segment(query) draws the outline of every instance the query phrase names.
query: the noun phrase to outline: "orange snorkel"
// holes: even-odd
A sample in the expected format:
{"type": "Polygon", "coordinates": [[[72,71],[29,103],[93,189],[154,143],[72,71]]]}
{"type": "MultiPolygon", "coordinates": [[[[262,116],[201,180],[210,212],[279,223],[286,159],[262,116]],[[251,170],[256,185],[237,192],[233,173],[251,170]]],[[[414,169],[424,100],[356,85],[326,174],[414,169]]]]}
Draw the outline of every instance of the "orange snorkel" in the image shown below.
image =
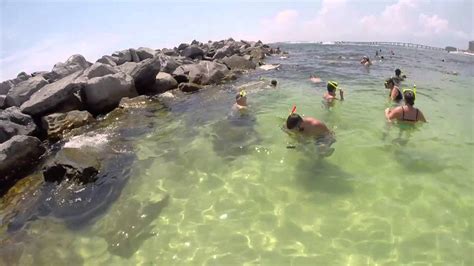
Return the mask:
{"type": "Polygon", "coordinates": [[[293,114],[296,110],[296,105],[293,105],[293,107],[290,113],[290,115],[293,114]]]}

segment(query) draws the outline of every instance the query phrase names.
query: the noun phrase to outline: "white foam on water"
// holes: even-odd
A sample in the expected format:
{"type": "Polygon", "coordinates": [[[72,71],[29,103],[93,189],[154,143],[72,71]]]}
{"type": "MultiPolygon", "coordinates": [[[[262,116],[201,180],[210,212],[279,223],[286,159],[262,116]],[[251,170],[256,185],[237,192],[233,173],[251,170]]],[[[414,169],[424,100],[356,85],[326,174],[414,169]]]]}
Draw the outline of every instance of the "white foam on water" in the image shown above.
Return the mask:
{"type": "Polygon", "coordinates": [[[63,146],[66,148],[80,148],[85,146],[92,147],[99,147],[105,144],[109,141],[108,136],[110,135],[106,134],[95,134],[93,135],[88,134],[84,135],[81,135],[73,137],[63,146]]]}

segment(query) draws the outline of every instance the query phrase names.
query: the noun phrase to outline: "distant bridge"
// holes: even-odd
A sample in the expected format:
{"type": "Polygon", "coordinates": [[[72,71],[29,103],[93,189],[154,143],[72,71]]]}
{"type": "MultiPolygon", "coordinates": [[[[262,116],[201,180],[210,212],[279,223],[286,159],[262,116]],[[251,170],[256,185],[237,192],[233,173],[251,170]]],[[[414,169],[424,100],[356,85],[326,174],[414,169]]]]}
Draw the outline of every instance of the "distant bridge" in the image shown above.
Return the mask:
{"type": "Polygon", "coordinates": [[[336,41],[335,44],[340,44],[361,45],[378,45],[391,46],[395,46],[411,48],[419,49],[440,50],[446,50],[442,48],[425,45],[409,43],[397,42],[356,42],[340,41],[336,41]]]}

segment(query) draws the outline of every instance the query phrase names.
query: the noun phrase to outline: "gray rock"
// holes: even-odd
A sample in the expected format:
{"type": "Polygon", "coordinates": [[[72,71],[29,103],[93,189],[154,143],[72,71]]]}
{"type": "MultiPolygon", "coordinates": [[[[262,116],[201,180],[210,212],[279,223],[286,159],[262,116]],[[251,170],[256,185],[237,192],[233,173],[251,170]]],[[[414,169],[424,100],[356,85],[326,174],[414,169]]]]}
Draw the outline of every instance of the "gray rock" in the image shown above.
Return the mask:
{"type": "Polygon", "coordinates": [[[170,74],[163,72],[159,72],[156,77],[156,82],[154,87],[154,91],[160,93],[166,92],[166,91],[174,89],[178,87],[178,83],[170,74]]]}
{"type": "Polygon", "coordinates": [[[184,50],[185,48],[189,46],[189,44],[183,43],[181,43],[178,47],[177,49],[180,51],[184,50]]]}
{"type": "Polygon", "coordinates": [[[251,56],[252,60],[255,64],[259,64],[265,57],[265,52],[262,48],[258,47],[256,48],[250,48],[250,50],[248,52],[249,55],[251,56]]]}
{"type": "Polygon", "coordinates": [[[118,58],[117,62],[116,63],[117,65],[121,65],[127,62],[131,62],[132,60],[132,56],[130,52],[130,49],[126,49],[126,50],[114,52],[112,55],[114,57],[118,58]]]}
{"type": "Polygon", "coordinates": [[[157,53],[156,51],[150,48],[142,47],[141,47],[137,49],[136,52],[138,56],[140,61],[142,61],[149,58],[153,58],[157,53]]]}
{"type": "Polygon", "coordinates": [[[119,59],[120,58],[112,56],[108,55],[104,55],[99,59],[95,62],[101,63],[112,66],[117,66],[117,61],[118,63],[119,59]]]}
{"type": "Polygon", "coordinates": [[[180,83],[178,87],[181,91],[186,92],[195,92],[200,90],[201,88],[202,90],[202,86],[199,85],[194,83],[180,83]]]}
{"type": "Polygon", "coordinates": [[[160,64],[161,68],[160,71],[163,72],[171,74],[172,72],[176,70],[176,68],[180,66],[180,63],[179,63],[173,58],[169,56],[163,55],[159,55],[160,64]]]}
{"type": "Polygon", "coordinates": [[[228,67],[233,70],[244,70],[255,69],[257,65],[253,62],[248,60],[241,56],[235,55],[230,56],[232,57],[226,57],[222,60],[224,64],[228,67]]]}
{"type": "Polygon", "coordinates": [[[87,78],[90,79],[92,78],[104,76],[110,74],[115,74],[119,72],[118,70],[111,66],[109,65],[98,62],[96,63],[95,63],[85,71],[84,72],[82,76],[87,78]]]}
{"type": "Polygon", "coordinates": [[[0,144],[0,188],[5,189],[13,184],[15,178],[28,171],[38,164],[40,157],[44,154],[45,150],[40,140],[34,137],[21,135],[17,135],[5,142],[0,144]]]}
{"type": "Polygon", "coordinates": [[[173,72],[173,76],[179,83],[183,77],[188,77],[189,82],[198,84],[203,85],[214,84],[220,82],[229,73],[229,69],[223,64],[215,62],[206,61],[202,61],[197,64],[182,65],[173,72]]]}
{"type": "Polygon", "coordinates": [[[128,108],[126,109],[135,108],[144,108],[145,105],[150,102],[150,98],[148,96],[144,95],[142,95],[132,98],[127,98],[129,97],[122,98],[119,104],[119,108],[128,108]]]}
{"type": "Polygon", "coordinates": [[[223,47],[218,49],[214,55],[213,57],[214,61],[216,59],[221,59],[227,56],[230,56],[234,54],[234,49],[231,45],[227,45],[223,47]]]}
{"type": "Polygon", "coordinates": [[[169,49],[165,48],[161,50],[161,53],[168,56],[177,56],[179,55],[177,51],[173,49],[169,49]]]}
{"type": "Polygon", "coordinates": [[[143,94],[147,93],[149,90],[153,89],[156,80],[156,76],[160,70],[160,60],[157,56],[153,58],[150,58],[140,62],[130,73],[130,75],[133,78],[135,87],[138,93],[143,94]]]}
{"type": "Polygon", "coordinates": [[[0,109],[4,109],[5,108],[4,103],[5,105],[6,95],[0,95],[0,109]]]}
{"type": "Polygon", "coordinates": [[[22,104],[20,108],[22,112],[34,116],[42,115],[52,111],[56,109],[58,105],[62,104],[73,96],[74,93],[79,91],[82,88],[83,84],[75,82],[77,77],[78,77],[83,73],[80,71],[65,77],[53,83],[47,85],[42,88],[31,96],[29,100],[22,104]]]}
{"type": "Polygon", "coordinates": [[[130,51],[130,53],[132,60],[130,61],[134,62],[138,62],[136,63],[140,62],[139,56],[138,55],[135,49],[131,48],[129,49],[130,51]]]}
{"type": "Polygon", "coordinates": [[[12,88],[10,90],[7,95],[6,100],[6,107],[13,106],[21,106],[25,101],[29,100],[30,96],[36,92],[44,86],[49,83],[41,76],[36,76],[24,81],[17,84],[12,88]]]}
{"type": "Polygon", "coordinates": [[[137,96],[132,76],[121,72],[120,73],[89,79],[87,83],[82,90],[81,96],[83,101],[86,105],[86,108],[93,113],[100,113],[107,112],[117,107],[120,101],[124,97],[132,97],[137,96]]]}
{"type": "Polygon", "coordinates": [[[93,64],[87,62],[85,58],[81,55],[76,54],[72,56],[64,63],[58,63],[54,66],[52,71],[43,75],[45,79],[52,83],[78,71],[82,71],[86,69],[93,64]]]}
{"type": "Polygon", "coordinates": [[[99,158],[92,153],[88,153],[76,148],[64,148],[57,153],[53,161],[49,162],[43,169],[43,174],[45,181],[61,183],[65,179],[82,183],[89,183],[95,181],[101,165],[99,158]]]}
{"type": "Polygon", "coordinates": [[[15,79],[7,80],[1,83],[0,84],[0,95],[6,95],[13,86],[21,82],[28,80],[28,79],[32,77],[24,72],[20,72],[15,79]]]}
{"type": "Polygon", "coordinates": [[[137,65],[137,63],[133,62],[127,62],[123,64],[122,64],[117,67],[118,69],[119,70],[124,73],[130,75],[131,73],[137,65]]]}
{"type": "Polygon", "coordinates": [[[187,57],[192,59],[201,58],[204,56],[204,51],[200,48],[198,46],[192,45],[187,47],[181,52],[181,54],[182,56],[187,57]]]}
{"type": "Polygon", "coordinates": [[[64,134],[72,129],[80,127],[94,121],[95,120],[89,112],[85,111],[79,111],[76,110],[65,113],[56,113],[45,116],[41,119],[42,121],[42,128],[47,132],[48,138],[56,140],[62,138],[64,134]]]}
{"type": "Polygon", "coordinates": [[[32,118],[28,115],[21,113],[18,107],[11,107],[6,109],[0,113],[0,144],[6,141],[12,137],[16,135],[32,135],[37,131],[37,127],[32,118]]]}

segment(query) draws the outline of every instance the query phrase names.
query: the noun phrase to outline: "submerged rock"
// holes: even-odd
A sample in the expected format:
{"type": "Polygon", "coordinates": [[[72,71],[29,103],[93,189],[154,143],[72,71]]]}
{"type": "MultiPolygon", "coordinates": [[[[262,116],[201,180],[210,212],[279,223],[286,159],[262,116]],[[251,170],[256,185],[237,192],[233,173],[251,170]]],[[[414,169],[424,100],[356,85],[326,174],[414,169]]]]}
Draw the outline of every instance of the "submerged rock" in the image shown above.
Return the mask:
{"type": "Polygon", "coordinates": [[[0,194],[12,185],[16,178],[27,172],[39,163],[40,157],[44,154],[45,150],[42,144],[37,138],[29,136],[17,135],[5,142],[0,144],[0,194]]]}
{"type": "Polygon", "coordinates": [[[195,92],[203,88],[199,85],[194,83],[180,83],[178,87],[181,91],[186,92],[195,92]]]}
{"type": "Polygon", "coordinates": [[[126,74],[120,72],[120,73],[89,79],[82,91],[81,94],[82,99],[86,105],[87,109],[93,113],[101,113],[110,111],[117,107],[120,101],[124,97],[131,97],[138,96],[134,86],[132,77],[126,74]]]}
{"type": "Polygon", "coordinates": [[[7,95],[6,100],[6,107],[13,106],[21,106],[25,101],[29,100],[30,96],[49,83],[41,76],[37,76],[28,79],[28,80],[19,83],[12,88],[10,90],[7,95]]]}
{"type": "Polygon", "coordinates": [[[71,99],[74,93],[80,91],[82,84],[75,82],[76,78],[80,76],[83,73],[80,71],[65,77],[53,83],[47,85],[43,87],[38,91],[31,96],[29,100],[22,104],[20,108],[22,112],[35,116],[50,113],[59,107],[57,106],[71,99]]]}
{"type": "Polygon", "coordinates": [[[95,120],[89,112],[85,111],[79,111],[75,110],[65,113],[57,113],[51,114],[42,118],[42,127],[46,131],[49,138],[54,140],[62,138],[63,135],[72,129],[77,128],[90,123],[95,120]]]}
{"type": "Polygon", "coordinates": [[[57,153],[53,161],[47,164],[44,168],[43,172],[44,180],[48,182],[61,182],[65,179],[82,183],[89,183],[95,181],[100,168],[100,162],[98,157],[93,153],[83,151],[85,150],[74,148],[64,148],[59,152],[57,153]]]}
{"type": "Polygon", "coordinates": [[[12,137],[16,135],[33,135],[37,131],[37,127],[33,120],[30,116],[20,112],[19,107],[10,107],[0,113],[0,144],[6,141],[12,137]]]}

